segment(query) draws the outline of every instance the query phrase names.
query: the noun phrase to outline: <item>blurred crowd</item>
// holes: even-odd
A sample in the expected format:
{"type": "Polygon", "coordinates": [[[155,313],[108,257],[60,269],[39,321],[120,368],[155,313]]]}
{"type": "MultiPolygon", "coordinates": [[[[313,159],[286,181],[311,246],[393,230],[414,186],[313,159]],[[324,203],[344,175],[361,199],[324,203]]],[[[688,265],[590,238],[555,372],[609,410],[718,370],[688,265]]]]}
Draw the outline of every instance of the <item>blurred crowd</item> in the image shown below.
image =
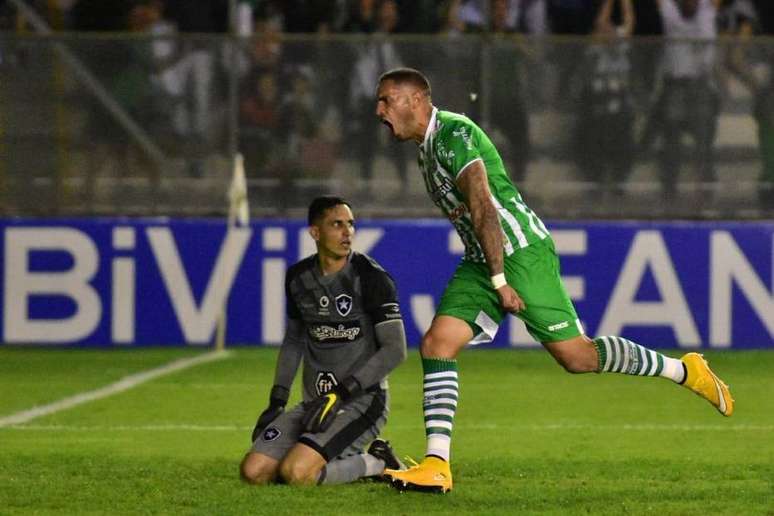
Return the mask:
{"type": "MultiPolygon", "coordinates": [[[[142,58],[156,105],[150,112],[163,114],[173,135],[192,144],[188,154],[206,150],[219,100],[214,91],[225,75],[237,73],[239,81],[240,148],[245,152],[251,176],[278,178],[300,175],[326,178],[342,155],[357,163],[364,188],[368,188],[379,155],[391,163],[402,186],[408,188],[407,170],[412,157],[410,147],[389,145],[373,118],[373,89],[381,71],[404,64],[428,70],[450,106],[481,120],[506,144],[499,146],[516,181],[524,179],[533,152],[529,112],[532,100],[540,97],[540,60],[558,63],[559,99],[565,99],[575,119],[570,153],[580,177],[612,190],[621,189],[639,155],[654,152],[665,198],[675,195],[679,177],[688,162],[698,179],[709,184],[716,181],[714,150],[721,96],[717,70],[720,65],[752,94],[761,156],[761,200],[774,202],[774,85],[772,56],[749,51],[740,42],[719,57],[717,39],[726,33],[741,42],[760,34],[774,34],[774,1],[761,0],[240,0],[232,13],[229,0],[30,0],[56,29],[82,31],[131,31],[156,36],[142,58]],[[494,70],[486,113],[464,96],[480,90],[483,82],[474,68],[449,71],[449,66],[480,62],[482,47],[458,44],[466,33],[486,36],[488,69],[494,70]],[[537,46],[513,42],[507,35],[526,34],[530,42],[548,34],[586,37],[586,45],[574,45],[572,56],[545,55],[537,46]],[[235,59],[227,47],[218,52],[203,44],[180,42],[174,35],[233,32],[246,40],[235,59]],[[630,37],[636,35],[681,38],[650,53],[641,52],[635,64],[630,37]],[[436,34],[434,45],[415,45],[393,35],[436,34]],[[293,34],[317,34],[318,46],[294,42],[293,34]],[[336,34],[363,35],[361,39],[336,40],[336,34]]],[[[10,5],[0,0],[0,25],[24,25],[9,18],[10,5]]]]}
{"type": "MultiPolygon", "coordinates": [[[[237,4],[248,7],[253,20],[270,20],[284,33],[371,33],[378,30],[378,13],[384,3],[393,3],[397,18],[393,32],[405,34],[425,34],[452,31],[480,33],[497,30],[496,24],[503,23],[501,29],[511,32],[566,34],[589,34],[593,31],[596,17],[605,0],[392,0],[388,2],[384,0],[237,0],[237,4]],[[498,11],[502,11],[506,19],[498,21],[498,11]]],[[[148,0],[24,0],[27,4],[36,6],[43,12],[48,12],[57,28],[68,30],[99,31],[131,30],[138,6],[149,4],[148,0]]],[[[163,16],[183,32],[214,33],[229,31],[229,0],[162,0],[163,16]]],[[[725,29],[732,28],[741,16],[753,21],[761,33],[774,34],[774,3],[769,0],[719,0],[719,25],[725,29]]],[[[634,31],[637,35],[660,34],[666,32],[657,0],[637,0],[632,3],[637,21],[634,31]]],[[[11,13],[10,1],[0,0],[0,12],[11,13]]]]}

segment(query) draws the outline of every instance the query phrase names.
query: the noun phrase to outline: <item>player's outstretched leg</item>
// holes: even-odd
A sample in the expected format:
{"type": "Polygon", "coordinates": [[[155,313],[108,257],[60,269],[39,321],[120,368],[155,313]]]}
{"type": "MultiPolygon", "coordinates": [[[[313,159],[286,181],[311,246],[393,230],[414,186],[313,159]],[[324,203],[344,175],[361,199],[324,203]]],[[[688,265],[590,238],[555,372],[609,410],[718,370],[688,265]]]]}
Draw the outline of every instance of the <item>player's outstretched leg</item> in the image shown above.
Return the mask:
{"type": "Polygon", "coordinates": [[[614,336],[604,336],[592,339],[597,351],[599,363],[598,372],[614,372],[633,375],[666,377],[688,388],[708,401],[724,416],[729,416],[733,413],[734,401],[726,384],[713,373],[702,356],[697,353],[688,353],[678,360],[648,349],[627,339],[614,336]]]}

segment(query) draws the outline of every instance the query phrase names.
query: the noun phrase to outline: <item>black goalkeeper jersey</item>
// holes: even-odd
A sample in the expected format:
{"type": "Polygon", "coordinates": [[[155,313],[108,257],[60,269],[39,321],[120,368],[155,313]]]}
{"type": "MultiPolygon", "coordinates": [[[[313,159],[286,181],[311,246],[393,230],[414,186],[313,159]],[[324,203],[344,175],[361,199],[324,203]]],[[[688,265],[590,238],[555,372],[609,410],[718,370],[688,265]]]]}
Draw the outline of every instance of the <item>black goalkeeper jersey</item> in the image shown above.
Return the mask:
{"type": "MultiPolygon", "coordinates": [[[[347,263],[339,272],[324,276],[319,268],[317,255],[313,255],[295,264],[287,271],[285,284],[288,318],[301,321],[304,329],[303,344],[303,387],[305,400],[314,398],[330,390],[341,381],[360,369],[366,361],[379,350],[374,334],[374,326],[383,322],[401,319],[395,284],[391,277],[375,260],[364,254],[352,252],[347,263]]],[[[373,386],[387,387],[387,378],[376,378],[373,386]]],[[[367,389],[373,385],[362,385],[367,389]]]]}

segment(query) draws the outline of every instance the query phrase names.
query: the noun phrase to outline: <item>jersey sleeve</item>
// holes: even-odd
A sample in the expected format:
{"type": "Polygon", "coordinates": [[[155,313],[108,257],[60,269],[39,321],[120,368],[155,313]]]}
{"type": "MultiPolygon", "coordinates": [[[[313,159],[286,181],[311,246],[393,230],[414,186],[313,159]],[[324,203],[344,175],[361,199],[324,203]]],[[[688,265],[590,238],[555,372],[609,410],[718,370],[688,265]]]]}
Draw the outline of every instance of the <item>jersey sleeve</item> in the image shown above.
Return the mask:
{"type": "Polygon", "coordinates": [[[300,320],[302,317],[301,313],[293,297],[292,292],[291,283],[295,275],[293,267],[287,271],[285,279],[286,312],[286,314],[288,319],[295,320],[300,320]]]}
{"type": "Polygon", "coordinates": [[[387,321],[402,319],[397,297],[397,290],[393,280],[386,272],[378,270],[372,270],[367,279],[367,287],[364,293],[366,310],[371,317],[374,325],[387,321]]]}
{"type": "Polygon", "coordinates": [[[462,121],[456,121],[449,126],[444,128],[442,133],[436,141],[436,152],[439,163],[456,178],[472,163],[482,159],[481,152],[473,126],[462,121]]]}

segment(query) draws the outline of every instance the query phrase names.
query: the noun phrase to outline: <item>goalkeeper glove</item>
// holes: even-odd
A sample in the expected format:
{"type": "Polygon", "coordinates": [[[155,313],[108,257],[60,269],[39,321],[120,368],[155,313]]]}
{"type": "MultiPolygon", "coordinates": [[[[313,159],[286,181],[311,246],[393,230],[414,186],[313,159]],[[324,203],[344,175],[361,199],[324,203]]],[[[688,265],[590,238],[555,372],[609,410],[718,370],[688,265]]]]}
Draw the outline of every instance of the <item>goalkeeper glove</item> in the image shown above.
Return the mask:
{"type": "Polygon", "coordinates": [[[349,377],[344,380],[332,390],[307,403],[305,407],[305,414],[302,420],[302,426],[306,432],[313,433],[324,432],[330,427],[343,404],[353,397],[359,394],[362,390],[358,381],[354,377],[349,377]]]}
{"type": "Polygon", "coordinates": [[[288,399],[289,395],[288,389],[278,385],[274,385],[270,395],[270,402],[269,407],[260,414],[252,433],[251,442],[255,442],[265,428],[280,415],[284,412],[284,409],[288,399]]]}

